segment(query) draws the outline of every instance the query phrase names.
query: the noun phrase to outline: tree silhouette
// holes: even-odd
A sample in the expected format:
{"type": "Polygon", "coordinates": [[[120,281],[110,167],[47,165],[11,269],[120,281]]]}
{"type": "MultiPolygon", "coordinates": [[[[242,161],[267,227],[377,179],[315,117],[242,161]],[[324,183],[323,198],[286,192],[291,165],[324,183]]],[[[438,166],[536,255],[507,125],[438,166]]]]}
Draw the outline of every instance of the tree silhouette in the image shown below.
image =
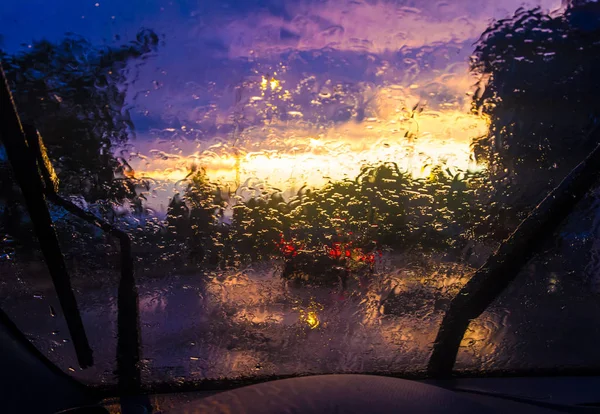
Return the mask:
{"type": "Polygon", "coordinates": [[[596,69],[600,63],[599,23],[600,9],[597,3],[577,1],[569,5],[564,15],[554,16],[545,14],[538,8],[531,10],[519,10],[512,18],[498,21],[483,33],[477,45],[472,63],[472,70],[481,77],[480,87],[474,101],[474,109],[488,115],[491,121],[490,134],[474,144],[476,155],[489,163],[500,206],[512,206],[512,225],[517,223],[523,212],[528,211],[580,161],[587,155],[596,144],[587,138],[587,133],[598,121],[600,102],[597,98],[600,91],[600,80],[596,69]]]}
{"type": "Polygon", "coordinates": [[[60,189],[63,193],[80,195],[89,201],[130,199],[135,197],[133,180],[126,163],[119,162],[113,154],[114,146],[125,142],[134,128],[125,105],[126,93],[134,62],[145,60],[158,45],[158,36],[150,30],[141,30],[134,41],[119,47],[95,47],[83,38],[70,34],[57,44],[44,40],[35,42],[25,51],[9,55],[0,52],[0,58],[12,88],[17,106],[24,123],[32,124],[41,132],[60,181],[60,189]]]}
{"type": "Polygon", "coordinates": [[[194,167],[186,179],[188,185],[183,196],[176,194],[170,201],[167,212],[167,223],[171,236],[180,243],[182,247],[187,248],[189,255],[189,261],[196,264],[206,259],[212,264],[216,264],[222,259],[221,251],[223,247],[223,226],[219,224],[219,219],[223,213],[224,201],[221,196],[221,190],[214,184],[209,181],[204,169],[194,167]]]}

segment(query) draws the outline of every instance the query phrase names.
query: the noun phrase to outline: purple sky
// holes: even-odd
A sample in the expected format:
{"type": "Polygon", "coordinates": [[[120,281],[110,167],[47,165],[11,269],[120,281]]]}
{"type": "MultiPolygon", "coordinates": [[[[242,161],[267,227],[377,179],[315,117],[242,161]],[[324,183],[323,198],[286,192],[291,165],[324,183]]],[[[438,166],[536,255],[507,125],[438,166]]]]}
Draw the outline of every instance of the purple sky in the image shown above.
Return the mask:
{"type": "MultiPolygon", "coordinates": [[[[247,131],[277,121],[276,127],[286,126],[281,141],[285,143],[295,131],[308,128],[325,131],[344,124],[369,128],[365,123],[369,117],[392,113],[390,91],[401,91],[399,107],[425,101],[433,115],[446,111],[460,111],[469,103],[466,94],[474,81],[468,74],[468,60],[475,42],[492,20],[508,17],[521,6],[539,6],[548,11],[559,8],[561,0],[469,0],[465,1],[423,0],[419,1],[333,0],[192,0],[172,1],[150,0],[5,0],[0,8],[0,32],[3,48],[11,53],[35,39],[59,40],[66,31],[79,34],[98,44],[129,40],[142,26],[155,30],[163,40],[157,55],[146,62],[127,94],[138,137],[131,142],[130,152],[141,152],[159,166],[165,156],[187,156],[216,143],[231,141],[237,130],[247,131]],[[277,90],[261,90],[262,76],[278,78],[281,88],[277,90]]],[[[265,134],[250,133],[253,142],[262,140],[265,134]]]]}
{"type": "MultiPolygon", "coordinates": [[[[365,76],[365,67],[358,67],[367,55],[394,63],[403,58],[398,51],[448,44],[459,44],[465,48],[451,61],[464,63],[471,52],[470,47],[491,20],[506,17],[524,4],[551,9],[560,6],[560,0],[518,0],[418,1],[419,8],[411,7],[412,1],[359,1],[341,0],[325,1],[229,0],[219,1],[197,0],[166,1],[156,0],[19,0],[7,0],[1,5],[0,26],[4,50],[14,51],[35,39],[46,38],[57,41],[67,31],[85,36],[95,43],[112,43],[117,35],[126,41],[142,27],[150,27],[163,36],[164,42],[157,56],[144,67],[139,81],[131,91],[129,100],[137,108],[139,129],[166,121],[178,125],[197,120],[197,107],[213,103],[226,111],[234,105],[232,94],[236,87],[265,71],[276,70],[291,52],[314,52],[329,48],[338,52],[336,59],[343,60],[342,51],[355,62],[342,69],[350,82],[365,76]]],[[[316,58],[314,71],[332,71],[316,58]]]]}

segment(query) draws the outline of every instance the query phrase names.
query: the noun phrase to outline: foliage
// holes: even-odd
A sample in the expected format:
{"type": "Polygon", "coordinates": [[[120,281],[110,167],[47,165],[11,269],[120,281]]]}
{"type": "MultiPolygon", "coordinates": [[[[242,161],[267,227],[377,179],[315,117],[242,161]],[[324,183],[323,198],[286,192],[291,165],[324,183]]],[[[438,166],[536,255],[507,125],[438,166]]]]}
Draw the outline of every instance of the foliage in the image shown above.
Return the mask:
{"type": "Polygon", "coordinates": [[[437,167],[427,179],[415,179],[399,170],[394,163],[365,167],[356,179],[331,182],[319,189],[303,189],[295,196],[286,201],[279,192],[265,192],[261,196],[239,201],[232,207],[233,215],[227,224],[216,224],[223,215],[225,202],[216,195],[221,193],[201,173],[185,196],[185,208],[180,207],[181,200],[175,197],[170,208],[169,224],[183,229],[191,228],[191,216],[203,218],[196,222],[196,234],[203,233],[203,238],[196,238],[194,243],[201,243],[205,250],[213,250],[217,239],[224,246],[220,251],[221,259],[212,262],[248,263],[275,258],[282,259],[285,264],[284,277],[292,279],[328,280],[347,279],[347,272],[371,271],[375,257],[384,249],[392,248],[398,251],[420,250],[429,251],[441,248],[458,253],[471,240],[489,231],[488,194],[484,175],[477,173],[443,171],[437,167]]]}
{"type": "Polygon", "coordinates": [[[223,215],[224,200],[222,199],[220,189],[208,180],[204,169],[194,169],[187,178],[188,186],[182,198],[178,193],[174,196],[169,205],[167,213],[167,223],[170,234],[178,241],[182,243],[183,249],[187,248],[191,261],[197,263],[205,259],[215,264],[219,259],[219,254],[224,246],[222,242],[223,236],[223,226],[218,222],[223,215]]]}
{"type": "Polygon", "coordinates": [[[125,97],[133,61],[147,58],[158,44],[158,36],[150,30],[141,30],[133,42],[119,47],[94,47],[86,39],[70,34],[57,44],[44,40],[35,42],[25,51],[12,55],[0,54],[0,59],[13,90],[15,100],[24,123],[32,124],[41,132],[60,180],[62,192],[84,196],[87,201],[96,201],[101,199],[118,200],[135,197],[133,182],[127,175],[126,164],[121,165],[112,153],[113,145],[124,143],[133,129],[130,118],[125,106],[125,97]]]}
{"type": "MultiPolygon", "coordinates": [[[[598,42],[600,9],[597,3],[574,2],[562,16],[546,15],[538,9],[518,11],[512,18],[498,21],[483,33],[477,45],[471,67],[481,77],[480,88],[474,100],[474,109],[488,115],[491,120],[490,134],[474,144],[476,155],[489,163],[497,192],[496,199],[505,206],[511,206],[516,214],[529,210],[597,145],[586,134],[598,121],[600,102],[597,98],[600,88],[600,82],[595,69],[600,63],[600,46],[598,42]]],[[[520,219],[515,216],[513,225],[520,219]]]]}

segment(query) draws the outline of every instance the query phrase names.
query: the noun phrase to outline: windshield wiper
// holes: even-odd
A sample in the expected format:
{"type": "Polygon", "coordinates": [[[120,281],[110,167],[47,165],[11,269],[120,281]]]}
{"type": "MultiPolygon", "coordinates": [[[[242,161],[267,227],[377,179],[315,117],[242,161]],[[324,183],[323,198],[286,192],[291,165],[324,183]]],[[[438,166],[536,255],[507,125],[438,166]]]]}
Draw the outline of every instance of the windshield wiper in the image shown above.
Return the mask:
{"type": "Polygon", "coordinates": [[[117,346],[117,372],[120,390],[125,394],[134,394],[139,392],[141,384],[140,372],[138,364],[140,359],[140,331],[137,288],[135,282],[131,241],[129,235],[120,229],[78,206],[69,200],[60,197],[57,192],[57,184],[54,172],[41,137],[36,129],[30,126],[24,126],[25,136],[30,150],[36,159],[38,168],[44,183],[44,188],[47,199],[74,215],[95,226],[119,240],[120,250],[120,264],[121,276],[118,289],[117,346]]]}
{"type": "Polygon", "coordinates": [[[117,371],[121,395],[134,394],[138,393],[141,387],[141,381],[139,365],[140,355],[140,330],[137,288],[135,284],[131,241],[127,233],[86,211],[70,201],[59,196],[54,172],[41,137],[33,127],[22,125],[15,107],[5,75],[0,65],[1,119],[0,132],[18,183],[26,200],[28,210],[32,220],[64,314],[75,349],[79,364],[83,368],[93,365],[92,353],[74,296],[64,260],[46,203],[47,199],[87,222],[99,228],[118,239],[120,244],[121,274],[118,291],[118,314],[117,371]]]}
{"type": "Polygon", "coordinates": [[[37,237],[60,303],[75,350],[79,365],[83,368],[93,366],[93,356],[84,327],[58,240],[44,196],[44,186],[36,166],[36,161],[29,151],[22,126],[14,104],[4,72],[0,65],[0,127],[0,136],[2,140],[17,183],[21,189],[37,237]]]}
{"type": "MultiPolygon", "coordinates": [[[[484,311],[504,290],[516,277],[522,268],[568,216],[578,203],[595,184],[600,174],[600,145],[598,145],[586,158],[570,172],[556,188],[547,195],[544,199],[517,228],[511,235],[473,276],[451,302],[440,326],[428,365],[428,374],[435,378],[442,378],[451,376],[461,341],[471,321],[481,315],[484,311]]],[[[600,126],[595,126],[588,135],[588,139],[600,143],[600,126]]]]}

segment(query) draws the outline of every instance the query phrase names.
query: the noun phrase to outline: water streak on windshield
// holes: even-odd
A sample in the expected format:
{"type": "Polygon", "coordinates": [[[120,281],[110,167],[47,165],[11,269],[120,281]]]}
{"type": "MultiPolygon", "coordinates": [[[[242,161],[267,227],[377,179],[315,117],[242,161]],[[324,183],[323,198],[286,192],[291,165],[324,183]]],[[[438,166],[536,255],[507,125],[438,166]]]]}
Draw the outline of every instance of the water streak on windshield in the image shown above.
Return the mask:
{"type": "MultiPolygon", "coordinates": [[[[21,4],[11,4],[4,24],[2,58],[23,120],[39,128],[58,176],[60,194],[129,233],[133,241],[141,313],[143,372],[145,382],[342,372],[418,372],[424,370],[441,318],[451,299],[535,205],[595,144],[584,137],[598,119],[597,83],[593,75],[599,12],[596,3],[581,1],[480,2],[334,1],[162,2],[145,3],[108,1],[48,11],[54,17],[44,29],[38,27],[41,13],[24,13],[21,4]]],[[[39,260],[18,191],[8,173],[3,173],[0,187],[1,245],[3,308],[12,316],[27,311],[34,322],[17,319],[22,329],[64,369],[87,382],[114,382],[117,242],[52,205],[51,210],[98,363],[94,369],[78,370],[65,347],[48,345],[66,333],[45,321],[62,315],[50,300],[48,314],[36,302],[51,297],[52,286],[34,264],[39,260]]],[[[541,343],[530,339],[521,359],[505,359],[525,338],[511,327],[526,325],[517,315],[521,302],[505,300],[471,325],[459,357],[459,369],[505,369],[542,363],[525,363],[541,343]]],[[[591,298],[597,284],[596,267],[552,262],[557,268],[536,267],[535,278],[549,278],[548,290],[538,290],[532,302],[572,287],[556,304],[578,297],[591,298]]],[[[568,260],[584,262],[584,250],[596,247],[596,236],[575,225],[555,237],[573,248],[568,260]]],[[[596,210],[583,207],[579,223],[588,223],[596,210]]],[[[549,360],[562,353],[560,343],[545,355],[549,360]]],[[[583,356],[563,363],[574,365],[593,360],[583,356]]],[[[514,297],[534,291],[515,288],[514,297]]],[[[585,201],[596,207],[594,193],[585,201]]]]}

